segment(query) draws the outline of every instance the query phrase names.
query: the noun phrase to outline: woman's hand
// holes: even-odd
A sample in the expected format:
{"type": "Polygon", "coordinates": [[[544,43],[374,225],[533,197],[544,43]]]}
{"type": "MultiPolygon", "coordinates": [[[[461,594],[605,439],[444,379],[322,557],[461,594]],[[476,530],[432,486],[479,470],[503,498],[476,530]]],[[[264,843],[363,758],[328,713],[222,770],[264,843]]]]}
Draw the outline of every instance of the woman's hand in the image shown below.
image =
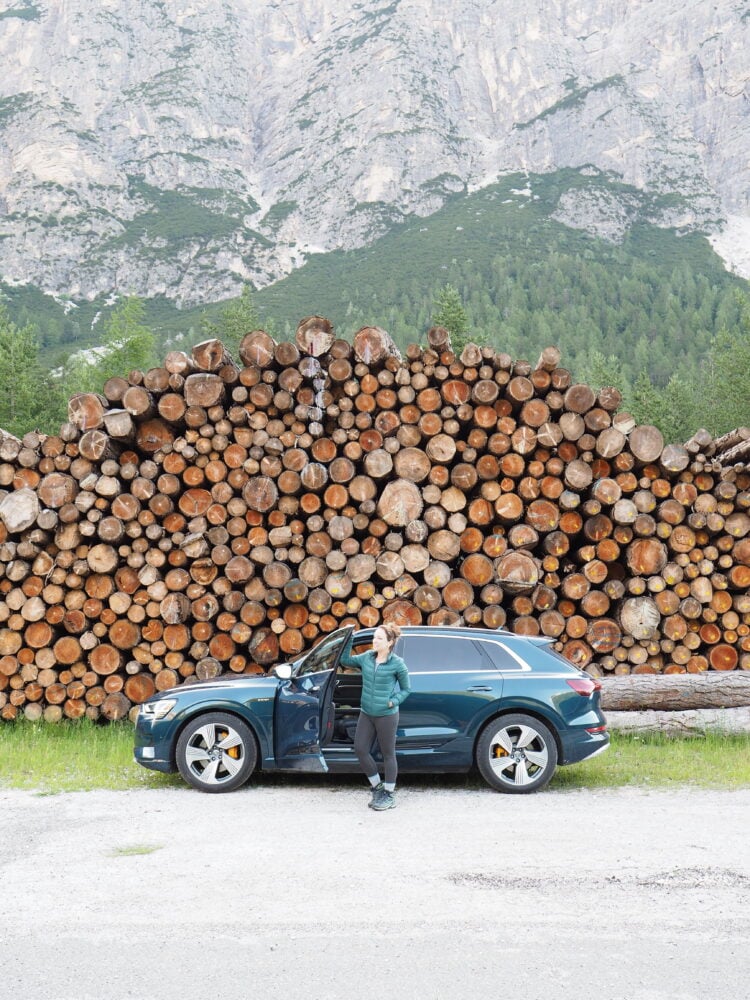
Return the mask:
{"type": "Polygon", "coordinates": [[[391,708],[393,707],[393,702],[391,701],[388,702],[388,707],[391,708]]]}

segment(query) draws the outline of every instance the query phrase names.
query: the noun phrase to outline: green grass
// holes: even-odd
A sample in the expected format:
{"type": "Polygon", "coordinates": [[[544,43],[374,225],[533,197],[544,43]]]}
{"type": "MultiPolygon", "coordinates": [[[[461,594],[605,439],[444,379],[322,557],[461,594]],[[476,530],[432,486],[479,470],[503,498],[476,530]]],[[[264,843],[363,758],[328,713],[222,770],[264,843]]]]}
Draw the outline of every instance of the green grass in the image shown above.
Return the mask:
{"type": "Polygon", "coordinates": [[[110,856],[115,857],[124,857],[148,855],[161,849],[163,845],[134,844],[115,848],[110,852],[110,856]]]}
{"type": "Polygon", "coordinates": [[[0,787],[35,790],[43,794],[101,789],[122,790],[138,788],[178,786],[182,783],[179,778],[146,770],[133,762],[133,727],[129,722],[101,726],[81,720],[54,725],[22,721],[0,725],[0,787]]]}
{"type": "Polygon", "coordinates": [[[750,787],[750,736],[728,735],[713,732],[701,737],[672,738],[654,735],[640,736],[613,733],[610,749],[592,760],[558,770],[549,787],[560,790],[623,787],[659,788],[685,786],[731,789],[750,787]]]}
{"type": "MultiPolygon", "coordinates": [[[[133,730],[129,722],[100,727],[83,719],[79,722],[64,722],[56,726],[22,721],[0,725],[0,788],[31,789],[42,795],[99,789],[118,790],[145,788],[185,787],[179,776],[149,771],[134,763],[132,758],[133,730]]],[[[686,786],[731,789],[750,787],[750,736],[731,736],[712,733],[702,737],[671,739],[664,737],[615,734],[609,751],[592,760],[558,770],[549,787],[558,790],[568,790],[623,787],[658,788],[686,786]]],[[[131,845],[117,850],[119,854],[142,854],[157,850],[159,846],[131,845]]]]}

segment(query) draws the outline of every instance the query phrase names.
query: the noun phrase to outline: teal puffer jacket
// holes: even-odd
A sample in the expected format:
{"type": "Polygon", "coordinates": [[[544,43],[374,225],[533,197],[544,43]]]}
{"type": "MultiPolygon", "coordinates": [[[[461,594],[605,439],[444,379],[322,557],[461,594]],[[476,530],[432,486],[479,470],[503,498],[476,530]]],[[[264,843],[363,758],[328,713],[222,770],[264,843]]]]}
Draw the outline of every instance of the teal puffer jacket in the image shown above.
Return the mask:
{"type": "Polygon", "coordinates": [[[339,661],[341,665],[360,668],[362,676],[361,710],[368,715],[377,717],[397,714],[400,705],[411,693],[408,671],[404,662],[401,658],[392,653],[384,663],[377,663],[374,650],[370,650],[362,654],[352,655],[346,650],[339,661]]]}

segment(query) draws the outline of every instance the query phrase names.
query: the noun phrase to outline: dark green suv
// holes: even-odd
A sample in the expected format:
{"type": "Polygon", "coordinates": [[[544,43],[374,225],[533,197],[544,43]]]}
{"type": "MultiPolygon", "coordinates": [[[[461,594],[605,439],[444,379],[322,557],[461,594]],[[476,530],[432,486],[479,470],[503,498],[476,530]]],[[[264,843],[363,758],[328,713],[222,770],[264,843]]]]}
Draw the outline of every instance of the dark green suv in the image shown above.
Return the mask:
{"type": "MultiPolygon", "coordinates": [[[[553,651],[550,640],[482,629],[416,626],[404,628],[395,651],[407,663],[412,690],[400,709],[396,754],[401,772],[465,772],[476,766],[489,785],[502,792],[523,793],[539,790],[548,783],[557,766],[578,762],[604,751],[610,741],[599,705],[600,684],[553,651]]],[[[163,771],[179,771],[191,786],[206,792],[230,791],[242,786],[256,769],[350,772],[360,769],[352,744],[360,707],[361,677],[357,670],[340,668],[341,653],[350,644],[354,654],[370,648],[374,629],[357,631],[349,625],[331,634],[298,660],[275,667],[269,675],[237,675],[160,692],[141,706],[136,727],[135,760],[146,767],[163,771]]]]}

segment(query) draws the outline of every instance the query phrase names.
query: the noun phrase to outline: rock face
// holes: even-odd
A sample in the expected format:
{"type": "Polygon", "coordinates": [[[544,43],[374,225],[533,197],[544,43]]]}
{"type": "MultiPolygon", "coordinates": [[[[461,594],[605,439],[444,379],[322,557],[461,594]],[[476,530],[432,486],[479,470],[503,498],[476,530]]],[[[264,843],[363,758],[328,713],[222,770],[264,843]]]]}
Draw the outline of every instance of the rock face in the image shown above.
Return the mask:
{"type": "Polygon", "coordinates": [[[4,278],[82,297],[112,290],[166,296],[185,304],[235,295],[244,279],[263,286],[301,264],[309,253],[364,245],[407,214],[429,215],[453,192],[480,188],[509,172],[547,173],[565,167],[588,170],[608,185],[565,192],[556,211],[560,220],[616,240],[624,233],[633,209],[617,184],[632,186],[647,195],[649,219],[657,224],[716,233],[716,246],[740,271],[750,263],[750,130],[748,126],[750,19],[736,0],[687,5],[676,0],[525,0],[453,0],[364,0],[353,8],[327,0],[178,0],[166,5],[137,0],[18,0],[0,15],[0,128],[0,265],[4,278]]]}

